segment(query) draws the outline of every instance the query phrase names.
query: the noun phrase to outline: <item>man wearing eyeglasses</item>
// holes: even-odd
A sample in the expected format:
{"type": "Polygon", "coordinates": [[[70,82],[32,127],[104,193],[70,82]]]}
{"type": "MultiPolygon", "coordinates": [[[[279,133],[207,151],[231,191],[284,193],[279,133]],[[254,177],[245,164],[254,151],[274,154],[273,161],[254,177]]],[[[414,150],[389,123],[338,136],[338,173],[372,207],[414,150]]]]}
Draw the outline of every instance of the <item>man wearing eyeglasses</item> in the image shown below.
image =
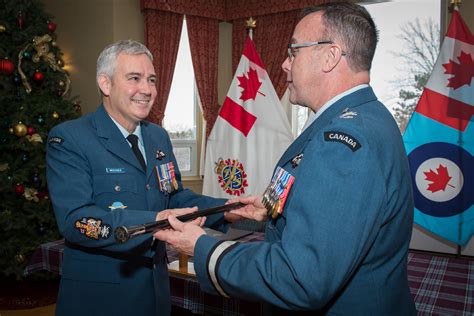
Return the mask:
{"type": "Polygon", "coordinates": [[[307,9],[294,31],[287,57],[282,66],[287,75],[291,102],[311,109],[314,114],[309,125],[287,150],[279,161],[272,181],[262,197],[250,197],[238,199],[248,205],[235,213],[249,217],[265,208],[268,212],[264,242],[247,244],[220,242],[204,235],[201,228],[169,218],[175,231],[161,231],[154,236],[166,240],[181,251],[195,255],[194,266],[203,290],[225,296],[264,301],[268,304],[267,313],[273,315],[286,315],[293,311],[312,311],[311,315],[415,315],[416,311],[407,281],[407,256],[412,227],[413,205],[409,168],[400,133],[389,111],[378,100],[369,84],[371,63],[374,55],[378,35],[373,20],[365,9],[359,5],[346,3],[329,3],[307,9]]]}

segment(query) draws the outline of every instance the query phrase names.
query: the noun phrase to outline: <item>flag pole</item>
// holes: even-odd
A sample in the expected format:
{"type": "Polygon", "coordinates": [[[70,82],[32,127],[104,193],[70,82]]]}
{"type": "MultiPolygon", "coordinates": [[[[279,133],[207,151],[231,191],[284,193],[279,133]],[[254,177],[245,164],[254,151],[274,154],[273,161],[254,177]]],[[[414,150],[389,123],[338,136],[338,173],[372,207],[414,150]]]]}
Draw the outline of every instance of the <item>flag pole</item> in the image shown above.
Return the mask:
{"type": "MultiPolygon", "coordinates": [[[[451,0],[450,5],[450,11],[451,15],[454,10],[459,10],[460,5],[462,4],[462,0],[451,0]]],[[[458,235],[458,240],[462,240],[463,217],[463,212],[459,214],[458,235]]],[[[462,247],[458,244],[457,243],[456,252],[456,257],[461,257],[461,255],[462,247]]],[[[459,143],[462,147],[462,140],[461,133],[458,133],[458,145],[459,143]]]]}
{"type": "Polygon", "coordinates": [[[253,29],[256,28],[256,20],[251,17],[247,20],[246,21],[246,28],[247,28],[250,39],[253,40],[253,29]]]}

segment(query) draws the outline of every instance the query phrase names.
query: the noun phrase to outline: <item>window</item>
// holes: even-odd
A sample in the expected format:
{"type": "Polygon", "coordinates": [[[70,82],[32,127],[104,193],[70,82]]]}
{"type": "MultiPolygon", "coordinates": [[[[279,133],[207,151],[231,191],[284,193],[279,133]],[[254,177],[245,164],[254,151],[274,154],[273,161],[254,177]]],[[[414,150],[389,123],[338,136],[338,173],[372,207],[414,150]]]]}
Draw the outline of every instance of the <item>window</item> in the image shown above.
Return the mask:
{"type": "Polygon", "coordinates": [[[379,41],[374,58],[371,71],[371,85],[380,101],[389,109],[394,116],[402,132],[408,121],[422,91],[415,86],[419,83],[423,87],[426,82],[419,81],[428,78],[431,72],[439,52],[439,47],[441,19],[441,0],[396,0],[394,1],[364,5],[372,16],[379,30],[379,41]],[[400,91],[410,92],[400,98],[400,91]],[[426,57],[419,57],[421,52],[426,57]],[[417,50],[417,54],[412,54],[417,50]]]}
{"type": "Polygon", "coordinates": [[[281,102],[285,110],[290,123],[293,135],[296,138],[302,131],[309,116],[310,110],[309,108],[292,104],[289,100],[289,89],[287,89],[281,99],[281,102]]]}
{"type": "Polygon", "coordinates": [[[199,115],[198,96],[193,68],[186,24],[186,20],[184,20],[173,79],[163,122],[163,126],[169,133],[173,146],[173,150],[177,160],[179,168],[183,176],[198,176],[198,123],[197,125],[199,115]]]}

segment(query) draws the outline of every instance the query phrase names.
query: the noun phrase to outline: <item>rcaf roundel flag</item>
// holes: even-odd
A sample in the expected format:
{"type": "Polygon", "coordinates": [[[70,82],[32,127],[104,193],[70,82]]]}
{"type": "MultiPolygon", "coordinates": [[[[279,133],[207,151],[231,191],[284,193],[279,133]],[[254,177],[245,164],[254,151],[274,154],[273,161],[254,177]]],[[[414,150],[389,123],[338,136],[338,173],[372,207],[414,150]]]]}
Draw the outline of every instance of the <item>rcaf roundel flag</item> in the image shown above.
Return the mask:
{"type": "Polygon", "coordinates": [[[433,71],[407,127],[403,137],[410,164],[415,204],[415,223],[452,242],[462,246],[467,244],[474,233],[474,162],[473,158],[474,148],[474,126],[473,122],[474,106],[474,38],[458,11],[454,9],[450,24],[433,71]]]}

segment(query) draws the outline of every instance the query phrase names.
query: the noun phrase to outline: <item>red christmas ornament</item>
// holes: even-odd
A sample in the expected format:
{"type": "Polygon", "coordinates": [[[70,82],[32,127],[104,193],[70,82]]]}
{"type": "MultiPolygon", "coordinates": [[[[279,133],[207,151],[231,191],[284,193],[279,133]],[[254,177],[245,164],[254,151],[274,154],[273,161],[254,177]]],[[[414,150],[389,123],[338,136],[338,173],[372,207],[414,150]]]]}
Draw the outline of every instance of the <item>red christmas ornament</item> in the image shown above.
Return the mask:
{"type": "Polygon", "coordinates": [[[14,189],[16,194],[18,195],[22,195],[25,191],[25,189],[23,185],[18,183],[16,184],[14,189]]]}
{"type": "Polygon", "coordinates": [[[48,197],[48,192],[46,191],[37,191],[39,192],[35,195],[40,199],[47,199],[48,197]]]}
{"type": "Polygon", "coordinates": [[[36,129],[33,127],[27,127],[27,133],[28,135],[32,135],[36,133],[36,129]]]}
{"type": "Polygon", "coordinates": [[[56,24],[52,22],[48,22],[47,27],[48,29],[51,33],[55,31],[56,29],[56,24]]]}
{"type": "Polygon", "coordinates": [[[43,81],[42,80],[44,79],[44,74],[40,73],[42,72],[37,71],[35,72],[33,77],[35,81],[39,83],[43,81]]]}
{"type": "Polygon", "coordinates": [[[0,62],[0,73],[7,74],[12,74],[14,70],[14,65],[10,60],[6,59],[1,59],[0,62]]]}

